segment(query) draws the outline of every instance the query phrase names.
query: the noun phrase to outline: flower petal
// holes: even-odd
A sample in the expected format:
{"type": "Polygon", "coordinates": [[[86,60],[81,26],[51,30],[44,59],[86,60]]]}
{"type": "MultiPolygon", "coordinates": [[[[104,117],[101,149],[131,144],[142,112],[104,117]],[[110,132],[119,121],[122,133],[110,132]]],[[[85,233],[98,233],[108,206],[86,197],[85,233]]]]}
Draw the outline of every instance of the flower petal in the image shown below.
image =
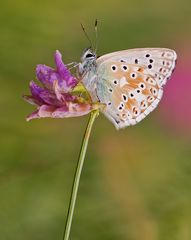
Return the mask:
{"type": "Polygon", "coordinates": [[[38,113],[39,117],[42,118],[48,117],[52,117],[52,113],[54,112],[56,108],[53,106],[43,105],[39,108],[38,113]]]}
{"type": "Polygon", "coordinates": [[[76,117],[85,115],[89,113],[92,109],[91,105],[86,103],[75,103],[71,102],[67,104],[67,107],[64,107],[58,108],[53,112],[52,116],[55,118],[61,118],[76,117]]]}
{"type": "Polygon", "coordinates": [[[37,100],[34,102],[39,103],[36,105],[41,105],[45,104],[57,106],[61,106],[63,105],[63,101],[62,103],[59,99],[58,100],[55,94],[47,89],[44,89],[37,85],[35,82],[31,81],[30,85],[31,89],[32,97],[37,100]]]}
{"type": "Polygon", "coordinates": [[[43,90],[44,92],[44,89],[40,87],[33,81],[30,82],[30,87],[31,93],[33,98],[37,100],[39,103],[40,104],[42,105],[44,102],[40,96],[40,94],[43,90]]]}
{"type": "Polygon", "coordinates": [[[45,103],[49,105],[58,106],[64,105],[63,104],[63,102],[59,101],[54,93],[51,92],[47,90],[42,91],[39,95],[40,97],[44,102],[45,103]]]}
{"type": "Polygon", "coordinates": [[[26,117],[26,121],[29,121],[33,119],[37,119],[40,118],[38,114],[38,110],[36,110],[36,111],[32,113],[26,117]]]}
{"type": "Polygon", "coordinates": [[[55,107],[53,106],[43,105],[39,107],[38,110],[37,110],[29,115],[27,116],[26,120],[29,121],[33,119],[37,119],[41,118],[52,117],[52,113],[55,111],[55,107]]]}
{"type": "Polygon", "coordinates": [[[73,101],[77,99],[77,97],[72,95],[68,93],[62,93],[62,89],[59,87],[58,82],[59,81],[54,81],[53,88],[54,92],[56,96],[59,101],[65,101],[63,102],[68,101],[66,102],[71,101],[73,101]]]}
{"type": "Polygon", "coordinates": [[[93,105],[91,105],[87,103],[77,103],[69,102],[71,103],[67,103],[67,105],[60,107],[51,106],[47,105],[43,105],[38,108],[38,110],[29,115],[26,120],[29,121],[33,119],[44,118],[48,117],[53,118],[60,118],[77,117],[81,116],[86,115],[92,111],[92,110],[97,109],[97,107],[93,105]]]}
{"type": "MultiPolygon", "coordinates": [[[[57,71],[64,81],[65,81],[67,88],[74,88],[72,87],[76,86],[77,82],[76,78],[73,77],[70,72],[64,64],[62,60],[62,56],[60,52],[57,50],[55,54],[55,62],[57,69],[57,71]]],[[[58,82],[58,83],[61,88],[64,87],[62,83],[63,82],[58,82]]]]}
{"type": "Polygon", "coordinates": [[[70,116],[82,116],[88,114],[92,109],[92,105],[91,105],[88,103],[75,103],[71,102],[68,104],[69,112],[70,116]]]}
{"type": "Polygon", "coordinates": [[[36,71],[36,75],[37,77],[46,88],[51,89],[52,89],[54,81],[58,79],[59,78],[60,78],[59,74],[53,69],[52,68],[45,65],[39,64],[38,66],[37,64],[36,71]]]}
{"type": "Polygon", "coordinates": [[[52,113],[52,117],[57,118],[63,118],[67,117],[68,113],[68,107],[67,106],[63,106],[63,107],[58,108],[52,113]]]}
{"type": "Polygon", "coordinates": [[[36,99],[32,96],[28,95],[23,95],[24,100],[33,105],[37,105],[37,106],[41,105],[41,102],[36,99]]]}

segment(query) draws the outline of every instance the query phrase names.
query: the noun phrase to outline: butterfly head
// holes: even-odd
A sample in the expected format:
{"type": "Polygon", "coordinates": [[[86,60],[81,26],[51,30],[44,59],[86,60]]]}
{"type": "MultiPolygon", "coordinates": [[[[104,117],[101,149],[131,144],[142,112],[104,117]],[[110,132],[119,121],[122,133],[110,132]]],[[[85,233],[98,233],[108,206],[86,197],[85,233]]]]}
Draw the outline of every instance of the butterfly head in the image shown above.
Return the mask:
{"type": "Polygon", "coordinates": [[[87,49],[86,48],[81,58],[81,61],[84,62],[89,62],[90,63],[95,61],[97,57],[95,52],[90,48],[87,49]]]}
{"type": "Polygon", "coordinates": [[[85,50],[81,58],[81,63],[79,65],[79,72],[81,75],[91,70],[96,66],[96,61],[97,57],[95,52],[90,48],[89,48],[85,50]]]}

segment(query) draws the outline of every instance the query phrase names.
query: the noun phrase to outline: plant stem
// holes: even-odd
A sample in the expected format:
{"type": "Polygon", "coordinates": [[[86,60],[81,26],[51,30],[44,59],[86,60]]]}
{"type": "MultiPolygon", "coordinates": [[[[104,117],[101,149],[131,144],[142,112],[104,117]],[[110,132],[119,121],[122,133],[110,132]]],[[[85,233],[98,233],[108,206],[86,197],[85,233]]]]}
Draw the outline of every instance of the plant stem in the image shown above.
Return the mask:
{"type": "Polygon", "coordinates": [[[81,174],[84,162],[84,160],[88,144],[91,131],[93,124],[95,119],[98,114],[98,110],[96,110],[92,112],[91,113],[86,129],[82,143],[81,148],[75,173],[73,183],[71,194],[68,211],[66,220],[65,229],[64,233],[63,240],[68,240],[69,238],[70,232],[73,216],[77,195],[80,179],[81,174]]]}

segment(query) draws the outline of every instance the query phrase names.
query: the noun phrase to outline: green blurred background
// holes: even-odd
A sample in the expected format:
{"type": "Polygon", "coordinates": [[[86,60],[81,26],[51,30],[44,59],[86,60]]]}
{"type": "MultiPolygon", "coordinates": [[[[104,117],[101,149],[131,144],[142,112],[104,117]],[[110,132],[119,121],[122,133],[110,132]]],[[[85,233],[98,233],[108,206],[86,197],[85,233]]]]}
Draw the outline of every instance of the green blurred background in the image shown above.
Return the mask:
{"type": "Polygon", "coordinates": [[[63,55],[64,62],[79,61],[83,49],[89,46],[80,27],[81,22],[87,26],[87,30],[92,38],[94,37],[94,21],[97,17],[99,21],[99,55],[118,50],[139,47],[168,47],[176,50],[179,57],[177,68],[171,80],[168,84],[162,101],[157,110],[136,126],[117,131],[111,123],[102,116],[97,119],[93,130],[82,176],[71,236],[71,240],[116,240],[191,240],[191,148],[190,144],[191,136],[191,83],[190,79],[191,59],[191,4],[190,0],[167,0],[155,1],[151,0],[135,1],[120,0],[116,1],[106,0],[89,1],[85,0],[71,1],[5,0],[0,3],[0,79],[1,85],[0,104],[1,108],[0,127],[0,240],[43,240],[62,239],[63,232],[73,176],[84,130],[89,116],[76,119],[46,119],[36,120],[26,123],[25,118],[34,108],[23,101],[22,94],[29,92],[28,85],[30,80],[35,79],[35,65],[41,63],[53,66],[53,55],[55,50],[59,48],[63,55]]]}

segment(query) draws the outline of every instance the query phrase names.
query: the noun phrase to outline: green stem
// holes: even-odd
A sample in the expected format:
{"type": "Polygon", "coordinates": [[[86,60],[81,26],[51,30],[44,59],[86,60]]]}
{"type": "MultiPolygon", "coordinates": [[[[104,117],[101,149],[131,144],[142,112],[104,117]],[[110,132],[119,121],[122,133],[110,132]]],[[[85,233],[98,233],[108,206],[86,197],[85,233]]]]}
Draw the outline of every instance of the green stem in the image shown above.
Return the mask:
{"type": "Polygon", "coordinates": [[[93,124],[95,119],[98,114],[98,111],[96,110],[92,112],[91,113],[86,129],[82,143],[78,161],[76,168],[76,171],[74,177],[71,195],[69,205],[67,216],[64,233],[63,240],[68,240],[69,238],[70,232],[73,216],[77,195],[80,179],[82,168],[83,168],[84,160],[87,148],[90,135],[93,124]]]}

